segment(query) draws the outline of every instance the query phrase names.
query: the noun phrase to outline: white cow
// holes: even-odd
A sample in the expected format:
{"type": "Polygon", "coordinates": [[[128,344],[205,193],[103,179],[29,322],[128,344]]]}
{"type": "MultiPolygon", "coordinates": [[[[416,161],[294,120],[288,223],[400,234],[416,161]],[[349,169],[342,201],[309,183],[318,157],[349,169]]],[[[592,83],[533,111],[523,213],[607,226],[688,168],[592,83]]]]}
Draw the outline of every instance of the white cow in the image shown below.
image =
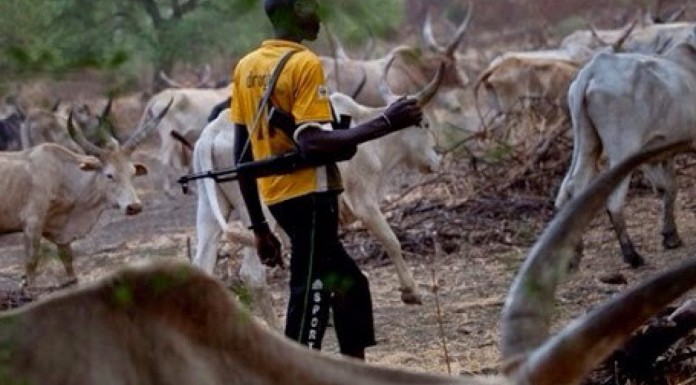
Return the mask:
{"type": "Polygon", "coordinates": [[[42,236],[57,245],[59,256],[71,281],[76,281],[76,276],[72,264],[73,254],[70,244],[88,233],[97,221],[103,210],[111,206],[116,206],[127,215],[138,214],[143,208],[131,180],[135,176],[144,175],[148,172],[144,165],[132,162],[129,157],[150,129],[155,127],[167,109],[163,109],[160,115],[143,125],[122,145],[113,138],[102,148],[87,141],[81,129],[77,128],[68,119],[68,129],[72,138],[89,156],[74,153],[62,146],[52,143],[45,143],[22,151],[12,152],[0,152],[0,190],[2,194],[0,201],[0,233],[24,232],[27,285],[33,284],[39,257],[39,244],[42,236]]]}
{"type": "MultiPolygon", "coordinates": [[[[341,197],[345,207],[359,220],[384,244],[388,254],[396,266],[400,281],[403,301],[410,304],[422,303],[421,297],[411,273],[403,260],[400,244],[379,208],[379,202],[383,194],[384,182],[388,175],[399,165],[431,172],[438,167],[440,157],[435,151],[435,140],[431,131],[426,127],[410,127],[379,139],[360,145],[355,156],[350,160],[339,164],[345,189],[341,197]]],[[[253,247],[253,236],[229,229],[227,224],[231,215],[242,216],[243,223],[249,223],[244,209],[233,215],[234,208],[244,208],[244,203],[237,183],[225,183],[217,185],[210,179],[198,180],[197,249],[193,263],[211,274],[217,258],[217,240],[223,230],[236,241],[253,247]]],[[[234,166],[233,151],[234,135],[228,114],[229,110],[225,110],[205,128],[194,149],[193,168],[197,172],[234,166]]],[[[272,324],[277,325],[271,304],[265,276],[265,270],[253,250],[246,250],[240,274],[255,296],[265,318],[272,324]]],[[[346,95],[335,93],[330,98],[337,114],[351,115],[353,124],[358,124],[375,117],[386,108],[373,108],[360,105],[346,95]]],[[[423,103],[427,103],[433,97],[442,78],[442,71],[438,71],[438,76],[416,96],[423,103]]],[[[387,95],[386,98],[393,99],[395,95],[387,95]]]]}
{"type": "MultiPolygon", "coordinates": [[[[690,37],[661,56],[650,56],[638,54],[599,54],[579,72],[576,79],[571,85],[568,96],[574,135],[574,146],[572,162],[560,188],[555,205],[560,208],[571,196],[584,190],[597,173],[600,156],[604,151],[611,167],[657,139],[677,140],[696,137],[696,40],[696,31],[692,31],[690,37]]],[[[652,182],[663,201],[663,247],[668,248],[679,247],[682,243],[677,231],[674,214],[677,187],[671,159],[642,166],[647,178],[652,182]]],[[[622,210],[630,180],[626,178],[610,198],[607,204],[607,209],[620,243],[624,261],[635,267],[645,263],[636,251],[628,235],[622,210]]]]}
{"type": "Polygon", "coordinates": [[[442,62],[448,63],[445,68],[441,88],[446,89],[462,89],[470,82],[463,68],[464,60],[457,54],[457,48],[463,39],[473,12],[473,2],[470,2],[468,11],[449,44],[445,46],[438,44],[433,36],[429,15],[423,27],[423,32],[426,49],[422,50],[405,45],[397,46],[383,57],[369,60],[349,59],[340,48],[336,57],[321,56],[321,60],[328,85],[332,91],[353,95],[357,102],[363,105],[373,107],[379,107],[384,105],[385,101],[379,89],[381,78],[388,63],[394,62],[388,74],[388,82],[393,90],[399,94],[415,93],[425,84],[434,77],[442,62]]]}
{"type": "Polygon", "coordinates": [[[228,87],[215,89],[200,89],[194,88],[166,89],[153,96],[148,102],[141,120],[141,124],[151,118],[152,114],[157,114],[166,106],[169,101],[173,99],[173,105],[158,127],[159,147],[155,155],[157,160],[162,165],[163,188],[166,193],[172,195],[174,191],[171,180],[189,171],[190,161],[188,157],[190,151],[177,137],[183,138],[189,144],[195,143],[206,124],[211,108],[228,97],[230,92],[228,87]]]}
{"type": "Polygon", "coordinates": [[[329,356],[302,346],[256,322],[222,283],[188,264],[172,262],[126,269],[90,285],[56,294],[37,303],[0,315],[0,384],[124,385],[129,384],[173,385],[188,384],[213,385],[429,385],[578,385],[603,361],[629,338],[632,332],[678,297],[692,288],[696,282],[696,260],[691,260],[629,289],[550,336],[556,288],[563,276],[563,268],[572,254],[572,243],[580,236],[617,183],[639,162],[666,151],[662,148],[630,159],[612,170],[566,207],[547,228],[531,250],[510,289],[502,315],[501,328],[502,373],[496,376],[447,376],[373,366],[353,359],[329,356]]]}

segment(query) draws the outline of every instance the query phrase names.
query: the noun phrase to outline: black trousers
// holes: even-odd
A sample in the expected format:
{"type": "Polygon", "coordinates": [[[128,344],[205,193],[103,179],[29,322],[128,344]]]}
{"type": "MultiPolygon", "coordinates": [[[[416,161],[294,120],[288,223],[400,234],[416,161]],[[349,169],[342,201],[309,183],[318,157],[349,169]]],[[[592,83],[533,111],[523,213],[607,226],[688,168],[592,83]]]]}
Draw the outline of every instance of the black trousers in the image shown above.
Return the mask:
{"type": "Polygon", "coordinates": [[[334,325],[341,352],[348,352],[377,344],[375,340],[372,304],[368,280],[345,250],[338,237],[338,192],[333,192],[311,194],[282,202],[268,207],[279,224],[288,235],[291,241],[290,292],[285,333],[290,338],[315,349],[320,349],[327,324],[329,306],[333,310],[334,325]]]}

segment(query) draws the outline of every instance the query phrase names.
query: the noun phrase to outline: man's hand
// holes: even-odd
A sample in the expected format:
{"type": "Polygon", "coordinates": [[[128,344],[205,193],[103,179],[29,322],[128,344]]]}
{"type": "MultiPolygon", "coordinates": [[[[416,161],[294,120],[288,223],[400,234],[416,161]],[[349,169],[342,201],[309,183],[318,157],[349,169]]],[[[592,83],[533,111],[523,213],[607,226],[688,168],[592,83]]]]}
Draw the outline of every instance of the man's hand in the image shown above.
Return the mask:
{"type": "Polygon", "coordinates": [[[400,98],[396,101],[389,105],[383,114],[391,127],[391,129],[395,131],[411,126],[420,124],[423,118],[422,108],[418,105],[416,99],[404,97],[400,98]]]}
{"type": "Polygon", "coordinates": [[[271,267],[279,266],[284,269],[284,264],[281,253],[281,244],[273,233],[267,228],[265,229],[254,230],[257,251],[261,261],[265,265],[271,267]]]}

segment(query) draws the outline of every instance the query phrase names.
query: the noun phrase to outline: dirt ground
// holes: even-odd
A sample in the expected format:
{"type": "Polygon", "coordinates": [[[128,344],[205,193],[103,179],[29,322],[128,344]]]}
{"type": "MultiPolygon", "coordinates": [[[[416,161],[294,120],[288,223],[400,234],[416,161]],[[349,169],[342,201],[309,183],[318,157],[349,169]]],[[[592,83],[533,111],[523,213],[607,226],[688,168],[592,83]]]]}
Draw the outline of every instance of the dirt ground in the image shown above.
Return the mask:
{"type": "MultiPolygon", "coordinates": [[[[408,306],[401,303],[395,271],[377,244],[364,229],[354,226],[343,232],[345,245],[369,276],[373,295],[378,345],[369,349],[367,359],[370,363],[430,372],[460,374],[497,372],[499,363],[499,316],[510,283],[531,245],[552,215],[552,192],[535,196],[515,195],[507,202],[495,201],[495,197],[474,196],[456,181],[456,176],[468,172],[463,163],[454,163],[445,174],[408,179],[408,186],[394,189],[408,194],[390,194],[382,205],[404,246],[406,263],[411,267],[425,297],[424,305],[408,306]],[[496,213],[506,206],[517,208],[501,217],[496,213]],[[436,239],[443,251],[437,254],[432,239],[436,239]],[[433,228],[439,230],[436,238],[431,237],[433,228]],[[437,287],[437,299],[433,293],[434,283],[437,287]]],[[[585,237],[585,256],[578,271],[569,277],[558,293],[556,328],[644,278],[693,255],[696,251],[696,194],[691,187],[696,179],[696,171],[682,166],[679,177],[680,191],[677,207],[678,224],[685,246],[677,250],[663,251],[660,245],[659,224],[660,203],[649,190],[631,194],[627,210],[630,232],[638,249],[646,258],[648,265],[633,271],[622,263],[616,239],[605,215],[598,215],[585,237]],[[597,277],[608,272],[618,272],[625,276],[628,284],[612,285],[600,282],[597,277]]],[[[186,259],[195,246],[195,196],[179,194],[173,200],[158,192],[156,179],[141,181],[139,187],[146,209],[136,217],[127,217],[113,210],[107,210],[93,232],[86,238],[75,243],[77,269],[81,282],[91,281],[127,263],[156,259],[186,259]]],[[[21,236],[15,234],[0,237],[0,286],[6,298],[17,298],[23,266],[21,236]]],[[[42,263],[36,288],[28,293],[32,298],[43,296],[57,287],[65,276],[52,247],[45,242],[44,254],[48,256],[42,263]]],[[[288,271],[276,269],[270,272],[276,313],[283,317],[287,294],[288,271]]],[[[227,275],[223,264],[230,260],[234,272],[238,262],[234,256],[220,260],[220,278],[233,285],[239,277],[227,275]]],[[[335,355],[337,350],[333,333],[328,331],[325,351],[335,355]]]]}

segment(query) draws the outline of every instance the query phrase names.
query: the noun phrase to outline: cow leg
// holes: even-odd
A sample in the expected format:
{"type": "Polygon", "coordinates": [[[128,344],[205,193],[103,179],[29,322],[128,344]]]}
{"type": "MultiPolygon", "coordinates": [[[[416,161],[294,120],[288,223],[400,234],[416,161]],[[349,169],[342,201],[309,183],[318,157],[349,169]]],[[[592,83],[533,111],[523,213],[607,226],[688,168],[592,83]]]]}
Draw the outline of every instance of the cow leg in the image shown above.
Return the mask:
{"type": "Polygon", "coordinates": [[[282,330],[281,323],[276,314],[273,308],[272,296],[266,278],[266,269],[262,264],[257,255],[251,247],[244,247],[244,255],[240,271],[240,277],[249,289],[255,306],[260,310],[262,316],[269,326],[277,330],[282,330]]]}
{"type": "Polygon", "coordinates": [[[638,267],[644,264],[644,260],[637,252],[628,234],[625,219],[622,210],[628,188],[630,178],[625,178],[615,190],[609,198],[607,206],[607,211],[620,244],[623,260],[634,268],[638,267]]]}
{"type": "Polygon", "coordinates": [[[196,234],[197,242],[196,253],[193,259],[193,264],[208,273],[212,275],[217,261],[218,243],[219,238],[222,233],[222,230],[213,215],[210,206],[204,194],[199,194],[199,201],[196,216],[196,234]]]}
{"type": "Polygon", "coordinates": [[[67,244],[57,244],[58,255],[64,267],[68,280],[65,285],[70,285],[74,284],[78,282],[74,269],[73,264],[73,252],[69,243],[67,244]]]}
{"type": "MultiPolygon", "coordinates": [[[[598,162],[601,152],[601,147],[596,137],[592,136],[583,142],[575,143],[572,162],[567,174],[561,186],[556,202],[556,207],[561,208],[566,201],[583,192],[598,173],[598,162]]],[[[569,264],[569,271],[575,271],[579,266],[582,257],[583,249],[583,241],[581,237],[575,247],[575,253],[569,264]]]]}
{"type": "Polygon", "coordinates": [[[676,176],[671,161],[666,161],[658,164],[652,164],[645,167],[644,172],[646,176],[656,188],[658,193],[661,197],[663,203],[662,212],[663,216],[662,223],[663,248],[667,249],[672,249],[680,247],[683,243],[678,233],[674,214],[674,210],[677,194],[676,176]]]}
{"type": "Polygon", "coordinates": [[[401,246],[397,238],[379,208],[375,206],[366,204],[368,202],[364,202],[354,208],[354,214],[364,225],[383,245],[396,268],[400,283],[401,298],[404,303],[409,304],[422,304],[422,298],[418,290],[414,279],[409,269],[403,260],[401,246]]]}
{"type": "Polygon", "coordinates": [[[24,233],[25,261],[25,276],[22,283],[22,286],[33,286],[35,282],[36,272],[39,260],[39,250],[42,230],[41,225],[37,222],[34,222],[25,224],[24,233]]]}

